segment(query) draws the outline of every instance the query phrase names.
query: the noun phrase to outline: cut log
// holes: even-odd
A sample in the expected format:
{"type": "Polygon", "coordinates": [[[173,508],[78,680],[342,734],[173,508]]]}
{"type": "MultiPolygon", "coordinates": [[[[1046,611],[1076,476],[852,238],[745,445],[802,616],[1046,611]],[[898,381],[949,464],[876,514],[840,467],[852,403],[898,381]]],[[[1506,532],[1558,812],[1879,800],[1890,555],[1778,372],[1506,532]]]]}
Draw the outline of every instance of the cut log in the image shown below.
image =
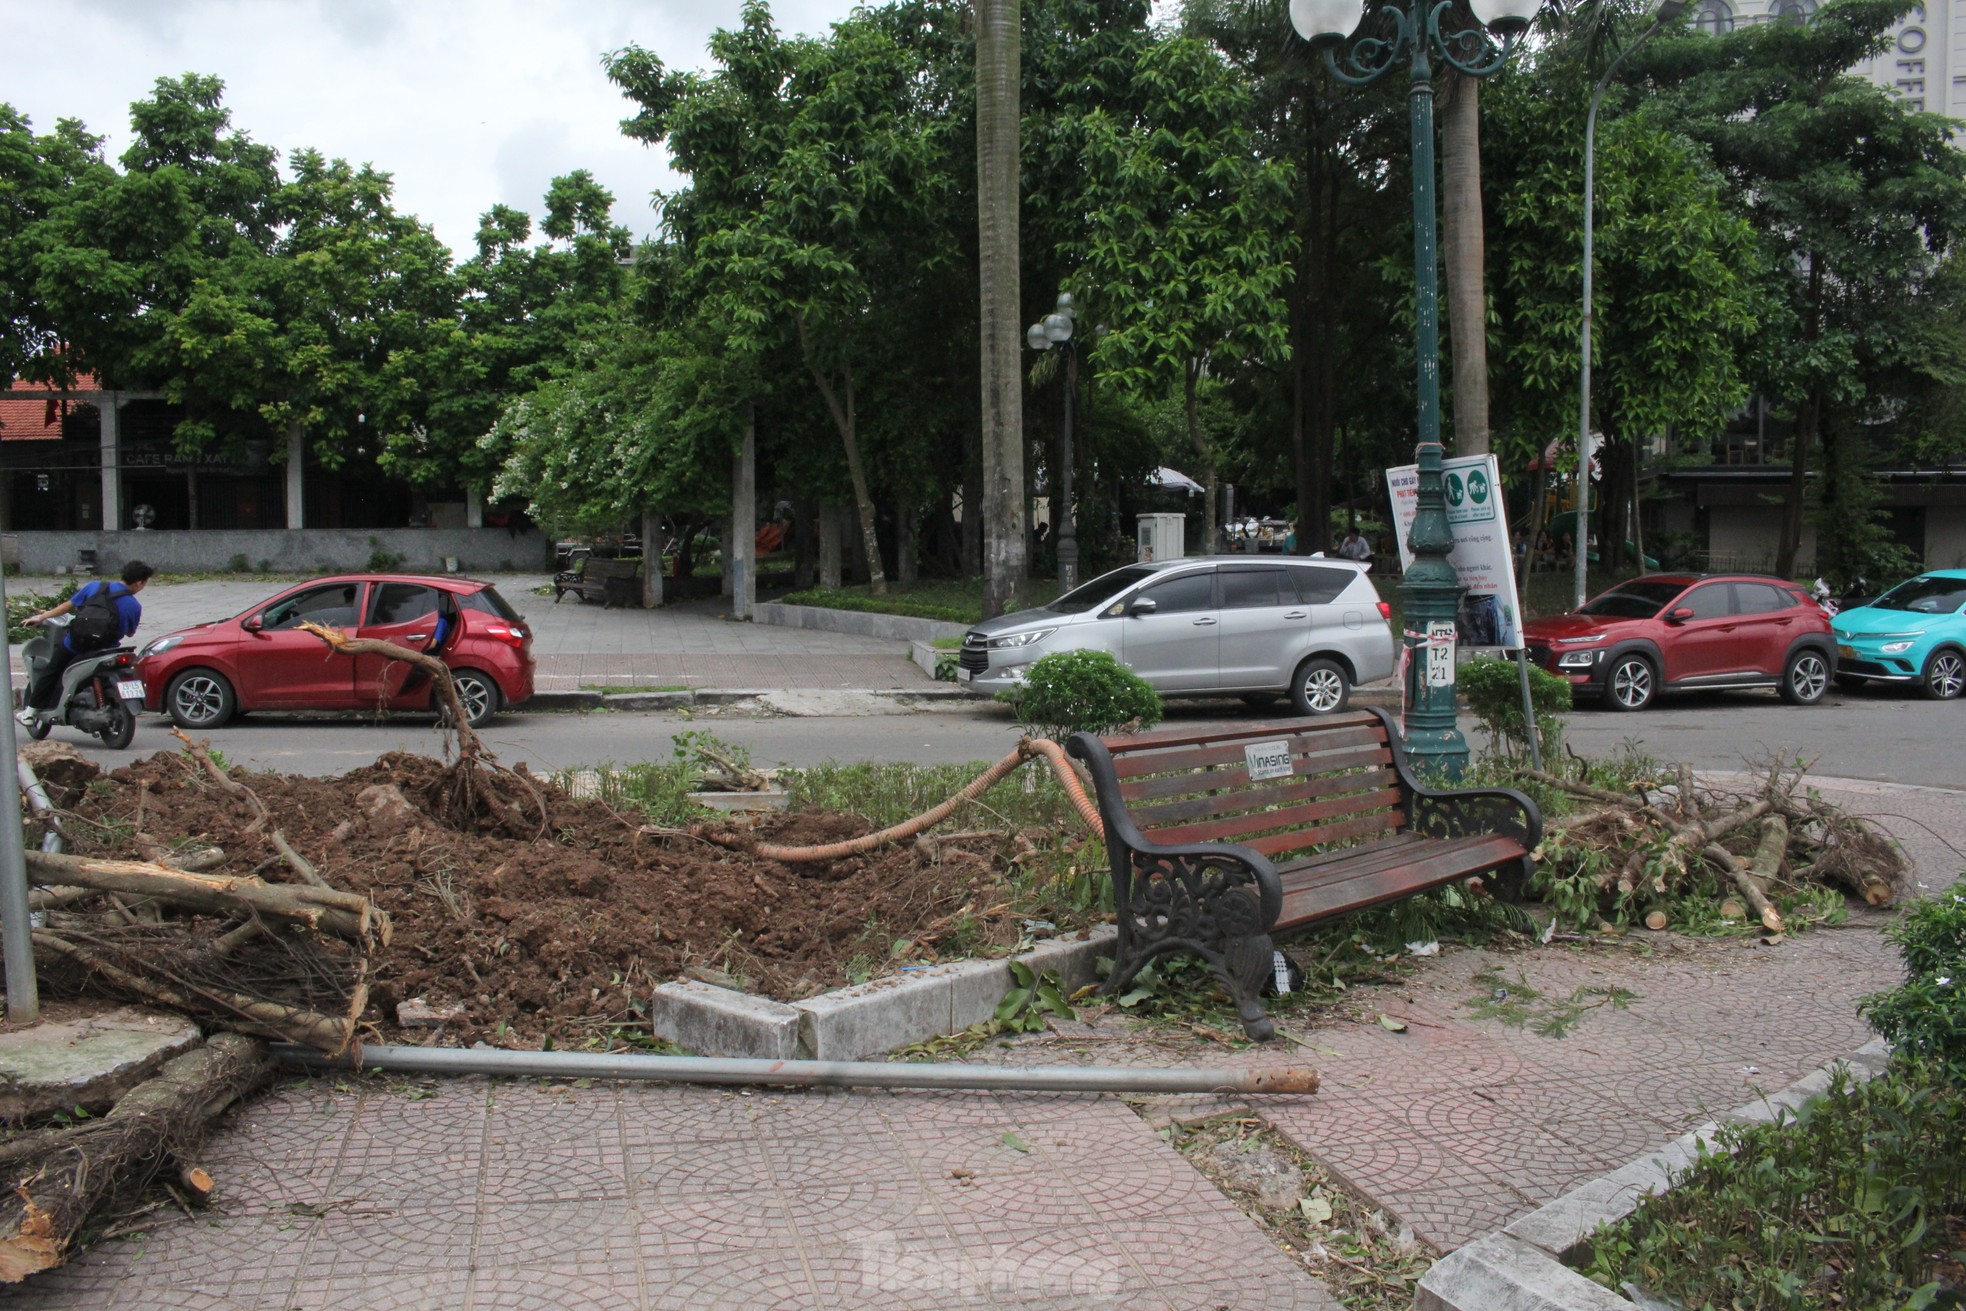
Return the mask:
{"type": "Polygon", "coordinates": [[[252,878],[191,873],[142,862],[107,860],[29,851],[24,855],[29,873],[43,882],[86,887],[109,893],[150,898],[199,911],[230,916],[251,916],[300,925],[360,943],[387,945],[392,932],[387,914],[357,894],[309,886],[268,884],[252,878]]]}
{"type": "Polygon", "coordinates": [[[1755,884],[1747,869],[1732,854],[1716,843],[1706,847],[1703,852],[1707,859],[1730,876],[1745,899],[1755,910],[1763,926],[1773,934],[1785,931],[1782,918],[1763,892],[1755,884]]]}
{"type": "Polygon", "coordinates": [[[209,1203],[215,1190],[215,1182],[211,1174],[201,1167],[187,1164],[179,1169],[176,1186],[185,1199],[195,1205],[202,1206],[209,1203]]]}
{"type": "Polygon", "coordinates": [[[236,1034],[218,1034],[203,1047],[167,1062],[156,1076],[131,1090],[102,1118],[35,1137],[44,1150],[8,1166],[6,1194],[0,1198],[0,1283],[19,1283],[33,1273],[62,1264],[72,1240],[95,1210],[198,1149],[220,1112],[270,1077],[275,1067],[263,1044],[236,1034]]]}
{"type": "Polygon", "coordinates": [[[1748,876],[1765,896],[1769,886],[1780,874],[1783,866],[1789,835],[1788,823],[1781,815],[1774,815],[1765,819],[1760,841],[1748,867],[1748,876]]]}
{"type": "Polygon", "coordinates": [[[1654,931],[1663,931],[1668,925],[1669,919],[1664,911],[1654,910],[1645,915],[1644,922],[1647,928],[1654,931]]]}

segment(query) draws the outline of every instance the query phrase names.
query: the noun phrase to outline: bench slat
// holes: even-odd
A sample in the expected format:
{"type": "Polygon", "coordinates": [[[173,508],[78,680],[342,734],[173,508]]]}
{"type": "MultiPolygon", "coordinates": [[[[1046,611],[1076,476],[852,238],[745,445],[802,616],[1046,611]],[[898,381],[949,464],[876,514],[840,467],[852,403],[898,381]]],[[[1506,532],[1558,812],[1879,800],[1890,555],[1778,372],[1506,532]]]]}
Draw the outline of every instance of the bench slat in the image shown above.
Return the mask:
{"type": "Polygon", "coordinates": [[[1158,774],[1230,764],[1246,765],[1245,747],[1261,742],[1282,739],[1286,741],[1293,756],[1333,751],[1346,747],[1387,745],[1384,727],[1376,721],[1352,727],[1304,732],[1257,735],[1246,741],[1239,739],[1231,745],[1209,745],[1116,756],[1113,763],[1116,776],[1123,780],[1158,774]]]}
{"type": "Polygon", "coordinates": [[[1423,845],[1432,840],[1409,829],[1396,832],[1386,837],[1289,859],[1275,865],[1286,890],[1316,877],[1315,873],[1320,867],[1339,862],[1376,860],[1381,857],[1396,861],[1409,853],[1405,849],[1423,845]]]}
{"type": "Polygon", "coordinates": [[[1293,846],[1314,845],[1321,840],[1304,836],[1320,830],[1300,827],[1400,805],[1404,793],[1395,786],[1270,810],[1232,815],[1205,821],[1165,826],[1154,833],[1155,840],[1166,844],[1223,841],[1239,842],[1248,837],[1286,827],[1298,830],[1276,836],[1290,840],[1293,846]]]}
{"type": "Polygon", "coordinates": [[[1416,859],[1386,867],[1335,865],[1328,879],[1286,889],[1276,928],[1296,927],[1338,914],[1368,907],[1500,867],[1524,854],[1516,840],[1500,834],[1427,842],[1416,859]]]}
{"type": "MultiPolygon", "coordinates": [[[[1384,787],[1397,783],[1397,774],[1387,767],[1374,770],[1327,774],[1280,781],[1272,786],[1257,785],[1233,790],[1212,791],[1205,795],[1144,806],[1128,806],[1137,826],[1148,832],[1168,824],[1271,807],[1339,793],[1384,787]]],[[[1384,757],[1382,761],[1361,763],[1390,763],[1390,753],[1365,753],[1384,757]]]]}
{"type": "Polygon", "coordinates": [[[1259,741],[1282,734],[1303,734],[1361,726],[1377,727],[1380,721],[1368,712],[1351,712],[1327,717],[1301,717],[1225,729],[1221,727],[1172,729],[1102,739],[1109,753],[1115,758],[1140,751],[1179,746],[1240,740],[1259,741]]]}
{"type": "Polygon", "coordinates": [[[1270,782],[1281,788],[1291,782],[1391,765],[1392,755],[1388,747],[1349,747],[1336,752],[1299,757],[1294,760],[1292,779],[1268,780],[1252,784],[1245,763],[1237,763],[1233,767],[1136,779],[1121,784],[1121,794],[1131,808],[1137,803],[1198,794],[1217,794],[1233,789],[1248,791],[1265,787],[1270,782]]]}
{"type": "Polygon", "coordinates": [[[1403,809],[1376,811],[1369,815],[1311,828],[1246,840],[1240,844],[1271,857],[1284,853],[1404,827],[1407,817],[1403,809]]]}

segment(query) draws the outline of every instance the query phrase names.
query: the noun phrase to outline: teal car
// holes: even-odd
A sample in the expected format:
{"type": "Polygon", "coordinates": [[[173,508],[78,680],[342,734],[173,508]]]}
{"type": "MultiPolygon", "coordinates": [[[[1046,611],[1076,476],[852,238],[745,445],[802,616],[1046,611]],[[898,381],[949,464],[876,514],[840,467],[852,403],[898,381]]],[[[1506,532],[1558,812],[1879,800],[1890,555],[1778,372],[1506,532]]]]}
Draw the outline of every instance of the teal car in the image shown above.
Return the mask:
{"type": "Polygon", "coordinates": [[[1966,688],[1966,569],[1932,571],[1906,581],[1865,606],[1844,610],[1832,619],[1838,645],[1837,681],[1845,687],[1864,682],[1916,683],[1927,698],[1945,700],[1959,697],[1966,688]]]}

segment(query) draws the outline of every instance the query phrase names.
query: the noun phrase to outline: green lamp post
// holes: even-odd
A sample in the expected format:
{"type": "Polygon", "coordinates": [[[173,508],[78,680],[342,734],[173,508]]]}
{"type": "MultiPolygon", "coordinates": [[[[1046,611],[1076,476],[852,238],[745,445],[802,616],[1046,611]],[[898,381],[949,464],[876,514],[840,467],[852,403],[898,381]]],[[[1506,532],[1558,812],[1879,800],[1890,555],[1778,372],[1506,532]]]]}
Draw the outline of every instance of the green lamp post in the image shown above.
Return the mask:
{"type": "Polygon", "coordinates": [[[1454,543],[1446,506],[1439,427],[1439,365],[1432,59],[1436,56],[1467,77],[1484,77],[1502,68],[1542,0],[1406,0],[1405,8],[1386,3],[1365,23],[1358,0],[1291,0],[1290,15],[1295,30],[1324,56],[1327,70],[1342,83],[1363,86],[1389,74],[1405,56],[1409,73],[1415,274],[1418,486],[1416,514],[1407,539],[1415,560],[1400,583],[1404,610],[1405,748],[1416,764],[1451,778],[1459,775],[1468,760],[1468,746],[1456,723],[1453,647],[1454,623],[1463,589],[1448,556],[1454,543]]]}

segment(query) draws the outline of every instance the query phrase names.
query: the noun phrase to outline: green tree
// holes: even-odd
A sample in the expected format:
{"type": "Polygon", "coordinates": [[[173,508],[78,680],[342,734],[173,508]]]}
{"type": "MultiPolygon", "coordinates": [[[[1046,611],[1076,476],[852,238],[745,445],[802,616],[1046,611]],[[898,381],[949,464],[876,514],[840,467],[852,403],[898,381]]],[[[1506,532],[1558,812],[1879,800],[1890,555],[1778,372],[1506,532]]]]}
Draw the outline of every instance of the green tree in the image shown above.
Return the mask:
{"type": "Polygon", "coordinates": [[[1789,480],[1776,570],[1792,573],[1801,541],[1812,452],[1822,449],[1826,475],[1818,504],[1819,551],[1831,560],[1862,555],[1880,534],[1851,434],[1903,403],[1893,384],[1922,348],[1916,326],[1966,212],[1966,163],[1950,143],[1951,122],[1937,115],[1916,112],[1846,69],[1886,48],[1891,30],[1914,0],[1835,0],[1805,22],[1769,22],[1715,38],[1688,35],[1656,42],[1635,59],[1636,75],[1659,91],[1675,128],[1704,145],[1729,182],[1734,202],[1755,228],[1762,246],[1763,308],[1750,366],[1757,389],[1795,404],[1789,480]]]}
{"type": "Polygon", "coordinates": [[[1026,563],[1023,473],[1024,433],[1021,356],[1022,320],[1019,290],[1021,89],[1021,5],[1015,0],[976,0],[977,174],[980,306],[984,566],[986,618],[1018,609],[1026,563]]]}
{"type": "Polygon", "coordinates": [[[1276,235],[1288,225],[1289,165],[1258,157],[1249,120],[1249,92],[1243,80],[1205,42],[1173,35],[1152,45],[1134,71],[1146,101],[1141,118],[1127,123],[1095,110],[1084,127],[1089,192],[1084,289],[1108,332],[1097,340],[1093,354],[1116,381],[1147,394],[1175,390],[1182,396],[1188,439],[1202,466],[1207,495],[1205,534],[1214,543],[1219,507],[1215,448],[1201,421],[1199,400],[1203,379],[1232,375],[1251,361],[1282,358],[1287,348],[1282,292],[1291,277],[1287,253],[1276,235]]]}

